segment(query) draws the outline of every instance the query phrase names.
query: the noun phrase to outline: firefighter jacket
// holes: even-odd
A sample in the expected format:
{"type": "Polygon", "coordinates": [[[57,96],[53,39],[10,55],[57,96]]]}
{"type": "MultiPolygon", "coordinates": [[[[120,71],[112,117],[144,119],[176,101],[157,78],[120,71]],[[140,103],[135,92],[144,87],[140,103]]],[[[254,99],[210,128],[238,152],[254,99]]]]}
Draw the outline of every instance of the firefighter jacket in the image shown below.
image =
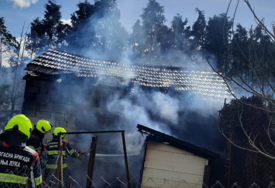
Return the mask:
{"type": "MultiPolygon", "coordinates": [[[[58,165],[59,150],[58,147],[58,137],[54,135],[52,141],[49,142],[46,147],[47,152],[47,156],[48,160],[46,166],[47,169],[57,169],[58,165]]],[[[73,149],[72,148],[68,141],[64,140],[63,141],[63,148],[62,152],[63,160],[63,168],[67,168],[68,167],[66,162],[67,160],[67,155],[68,155],[74,158],[79,158],[81,157],[79,153],[78,153],[73,149]]]]}
{"type": "Polygon", "coordinates": [[[39,155],[40,159],[41,168],[44,168],[46,163],[47,159],[44,153],[44,156],[43,153],[45,149],[46,146],[44,146],[42,140],[43,142],[44,134],[39,131],[36,129],[34,129],[31,135],[29,140],[28,140],[26,144],[28,144],[26,145],[36,151],[39,155]]]}
{"type": "Polygon", "coordinates": [[[42,141],[43,141],[44,136],[43,133],[40,132],[36,129],[34,129],[31,135],[29,140],[27,142],[27,146],[35,150],[40,155],[42,154],[44,150],[44,146],[42,141]]]}
{"type": "Polygon", "coordinates": [[[0,187],[10,187],[8,188],[17,187],[21,187],[36,188],[41,187],[42,181],[42,174],[40,165],[39,156],[37,152],[27,146],[23,147],[14,146],[9,144],[10,137],[1,137],[0,140],[0,187]]]}

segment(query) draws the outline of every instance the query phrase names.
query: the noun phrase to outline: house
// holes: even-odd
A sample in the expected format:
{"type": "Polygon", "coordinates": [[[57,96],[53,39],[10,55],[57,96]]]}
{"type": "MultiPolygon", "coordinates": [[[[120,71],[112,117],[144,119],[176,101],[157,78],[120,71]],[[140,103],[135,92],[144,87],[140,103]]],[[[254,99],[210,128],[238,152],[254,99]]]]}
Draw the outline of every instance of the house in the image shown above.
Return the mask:
{"type": "MultiPolygon", "coordinates": [[[[188,70],[181,67],[138,65],[132,65],[120,63],[113,61],[101,60],[97,60],[55,49],[49,49],[28,64],[25,69],[27,72],[24,77],[26,83],[22,113],[29,117],[33,124],[42,119],[49,120],[54,127],[61,126],[68,131],[103,130],[113,130],[118,129],[133,130],[136,123],[129,123],[117,114],[113,114],[107,107],[110,100],[113,96],[123,99],[132,94],[140,95],[140,90],[145,91],[149,95],[156,91],[165,95],[166,93],[179,95],[190,94],[193,98],[213,102],[223,102],[225,98],[230,98],[223,80],[216,73],[197,70],[188,70]],[[118,127],[124,122],[125,127],[118,127]],[[116,121],[120,118],[120,122],[116,121]]],[[[119,153],[119,147],[109,147],[111,138],[102,139],[99,147],[102,153],[119,153]]],[[[78,137],[74,135],[67,135],[66,140],[78,142],[81,144],[89,146],[90,142],[89,137],[78,137]]],[[[165,121],[157,114],[149,114],[147,119],[154,120],[165,121]]],[[[134,165],[140,163],[134,159],[128,162],[134,165]]],[[[51,139],[52,135],[47,133],[45,142],[51,139]]],[[[206,164],[208,159],[201,159],[206,164]]],[[[182,127],[179,125],[174,125],[174,127],[182,127]]],[[[137,123],[141,121],[136,118],[137,123]]],[[[101,167],[104,168],[104,164],[102,163],[101,167]]],[[[134,103],[135,98],[132,98],[134,103]]],[[[205,123],[201,121],[198,123],[205,123]]]]}
{"type": "Polygon", "coordinates": [[[180,67],[150,66],[132,65],[103,60],[97,60],[55,49],[50,49],[45,52],[29,63],[25,69],[27,73],[24,77],[26,84],[23,107],[22,113],[26,114],[34,124],[41,118],[49,120],[55,126],[61,126],[71,131],[78,129],[76,125],[81,125],[82,129],[86,127],[82,124],[99,124],[103,126],[112,124],[112,115],[106,117],[106,111],[104,107],[111,93],[117,93],[122,96],[130,92],[135,92],[137,87],[147,90],[159,91],[165,93],[172,89],[175,92],[188,92],[194,96],[193,98],[207,101],[218,102],[223,102],[224,98],[230,98],[223,80],[215,72],[208,72],[197,70],[186,70],[180,67]],[[91,116],[96,117],[97,123],[92,120],[91,116]]]}
{"type": "Polygon", "coordinates": [[[218,156],[218,155],[210,151],[174,137],[158,131],[149,128],[141,125],[137,126],[139,132],[147,135],[144,147],[143,156],[143,167],[141,171],[141,187],[144,188],[163,187],[170,188],[178,187],[185,188],[189,187],[200,188],[208,184],[210,172],[209,160],[214,158],[218,156]]]}

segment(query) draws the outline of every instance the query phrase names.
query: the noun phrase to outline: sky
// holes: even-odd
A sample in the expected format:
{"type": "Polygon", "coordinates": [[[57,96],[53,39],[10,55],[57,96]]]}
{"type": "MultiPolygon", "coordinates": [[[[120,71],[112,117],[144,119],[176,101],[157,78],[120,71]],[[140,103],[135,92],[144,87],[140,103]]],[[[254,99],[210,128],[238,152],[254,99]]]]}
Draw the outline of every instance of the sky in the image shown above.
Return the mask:
{"type": "MultiPolygon", "coordinates": [[[[37,17],[43,18],[45,9],[44,6],[47,0],[0,0],[0,17],[5,17],[5,24],[8,30],[16,37],[20,36],[20,34],[24,21],[28,25],[37,17]]],[[[178,13],[182,15],[183,19],[188,18],[188,25],[192,25],[197,18],[196,7],[205,12],[206,19],[215,15],[219,15],[221,13],[226,12],[228,4],[230,0],[157,0],[161,6],[164,6],[166,20],[166,25],[170,26],[173,17],[178,13]]],[[[146,7],[148,0],[116,0],[121,13],[121,22],[128,32],[132,32],[132,27],[142,13],[142,9],[146,7]]],[[[265,18],[266,25],[270,27],[273,21],[275,21],[275,0],[249,0],[252,6],[260,18],[265,18]]],[[[239,5],[237,14],[236,15],[235,24],[240,23],[247,28],[256,25],[253,16],[244,2],[241,0],[239,5]]],[[[85,1],[83,0],[56,0],[57,4],[61,5],[62,19],[69,20],[71,15],[77,8],[76,6],[79,1],[85,1]]],[[[232,1],[228,16],[233,17],[234,10],[238,0],[232,0],[232,1]]],[[[94,0],[89,0],[92,4],[94,0]]]]}

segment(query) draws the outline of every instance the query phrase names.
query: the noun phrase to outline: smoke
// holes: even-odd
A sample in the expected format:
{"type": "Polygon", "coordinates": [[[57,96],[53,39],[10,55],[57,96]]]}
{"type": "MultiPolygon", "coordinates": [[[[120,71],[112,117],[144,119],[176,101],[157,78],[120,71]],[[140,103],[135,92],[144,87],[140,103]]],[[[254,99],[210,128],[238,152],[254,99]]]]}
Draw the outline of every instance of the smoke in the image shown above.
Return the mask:
{"type": "MultiPolygon", "coordinates": [[[[145,138],[135,129],[138,123],[156,130],[173,136],[203,147],[217,151],[219,149],[216,143],[219,138],[219,134],[215,129],[215,124],[218,117],[217,111],[221,108],[221,104],[213,102],[197,100],[198,96],[191,91],[179,91],[175,90],[176,86],[172,86],[166,90],[150,88],[131,83],[131,74],[122,74],[122,77],[101,75],[101,68],[95,73],[96,77],[90,78],[76,78],[80,73],[76,71],[81,67],[75,67],[73,74],[61,74],[57,82],[54,82],[52,89],[49,92],[48,96],[52,103],[64,103],[74,108],[72,115],[76,117],[75,127],[79,130],[125,130],[127,151],[130,156],[129,161],[130,175],[135,176],[138,180],[139,174],[140,156],[145,138]]],[[[120,24],[117,10],[111,10],[100,15],[95,14],[93,17],[89,18],[87,22],[76,29],[76,35],[80,36],[76,41],[72,38],[67,42],[88,47],[80,49],[75,47],[67,46],[65,50],[81,54],[92,59],[100,59],[109,60],[112,64],[113,69],[118,70],[117,66],[127,65],[176,66],[185,67],[178,70],[191,71],[195,70],[206,71],[211,71],[206,61],[201,53],[185,54],[177,50],[171,49],[164,52],[158,47],[154,48],[154,53],[158,58],[152,56],[142,57],[136,60],[132,57],[134,48],[127,46],[128,35],[124,28],[120,24]]],[[[117,169],[124,169],[124,164],[123,157],[109,157],[115,154],[121,155],[123,152],[121,134],[96,134],[99,138],[97,152],[103,155],[97,155],[96,160],[96,166],[97,178],[103,176],[112,181],[115,176],[125,177],[125,172],[117,169]]],[[[90,144],[92,135],[77,135],[68,139],[83,151],[88,151],[90,144]]],[[[74,161],[68,162],[77,169],[82,169],[82,171],[75,170],[73,175],[85,177],[87,161],[89,159],[84,159],[81,164],[74,161]]],[[[140,34],[140,41],[146,37],[140,34]]]]}
{"type": "MultiPolygon", "coordinates": [[[[21,112],[23,102],[24,98],[25,82],[22,78],[26,73],[24,70],[26,61],[30,59],[27,51],[24,51],[23,55],[24,40],[22,40],[21,47],[19,52],[21,58],[19,60],[18,57],[17,50],[11,45],[7,45],[7,43],[0,44],[2,48],[1,47],[1,52],[2,57],[0,57],[2,61],[2,67],[0,67],[0,122],[0,126],[2,130],[11,115],[12,101],[14,101],[14,114],[20,114],[21,112]]],[[[17,38],[18,45],[20,41],[20,38],[17,38]]]]}
{"type": "MultiPolygon", "coordinates": [[[[93,59],[101,59],[113,61],[119,61],[122,56],[120,55],[124,52],[126,44],[127,44],[128,34],[124,27],[122,27],[119,20],[120,14],[118,9],[114,6],[111,6],[105,9],[98,8],[98,12],[94,13],[93,16],[87,19],[84,24],[80,24],[76,30],[76,32],[71,34],[68,39],[70,44],[74,44],[74,47],[68,46],[67,50],[76,53],[81,54],[93,59]],[[75,36],[79,36],[76,40],[75,36]],[[80,50],[79,46],[83,47],[80,50]]],[[[107,6],[102,3],[101,7],[107,6]]]]}
{"type": "Polygon", "coordinates": [[[8,120],[9,120],[12,107],[12,100],[14,100],[15,101],[14,106],[14,113],[19,114],[21,113],[22,106],[24,97],[25,81],[21,78],[25,75],[24,68],[25,65],[21,65],[17,67],[12,67],[0,68],[0,121],[0,129],[4,130],[3,129],[8,120]],[[13,87],[15,84],[14,90],[13,92],[13,87]]]}
{"type": "MultiPolygon", "coordinates": [[[[101,74],[102,70],[98,69],[93,78],[74,79],[68,75],[64,74],[60,76],[61,83],[55,82],[55,88],[52,95],[55,96],[59,93],[63,93],[69,101],[81,114],[76,123],[78,130],[125,130],[127,149],[129,160],[130,175],[139,178],[139,170],[142,164],[140,156],[145,138],[136,129],[137,124],[141,124],[161,132],[209,149],[217,151],[221,148],[217,143],[220,137],[218,131],[216,131],[215,126],[218,116],[218,111],[221,107],[221,103],[197,100],[198,96],[191,91],[176,91],[174,85],[164,92],[159,89],[152,89],[135,84],[131,85],[131,74],[121,74],[122,77],[112,76],[101,74]],[[64,94],[64,87],[69,89],[66,89],[64,94]]],[[[174,66],[178,66],[185,67],[181,70],[188,71],[198,70],[203,71],[212,71],[201,53],[185,54],[177,50],[167,50],[163,53],[159,46],[154,49],[154,54],[160,58],[148,57],[142,57],[137,60],[133,58],[133,48],[127,46],[128,35],[125,30],[120,24],[116,11],[111,10],[103,16],[95,15],[87,21],[87,23],[76,29],[77,35],[82,37],[75,41],[71,41],[80,45],[92,41],[92,45],[81,50],[68,46],[66,50],[72,52],[78,53],[95,60],[98,59],[109,60],[112,64],[113,69],[119,71],[118,66],[129,65],[174,66]]],[[[124,169],[122,140],[120,134],[98,134],[98,144],[95,170],[97,173],[95,179],[101,176],[111,181],[116,177],[125,177],[125,171],[116,169],[124,169]]],[[[84,151],[88,150],[92,135],[76,135],[72,141],[76,142],[78,147],[84,151]]],[[[85,176],[84,172],[75,171],[76,175],[85,176]]],[[[75,67],[74,76],[80,75],[77,71],[79,67],[75,67]]],[[[86,169],[86,162],[82,160],[83,169],[86,169]]],[[[79,163],[74,163],[79,170],[79,163]]],[[[141,35],[140,38],[146,38],[141,35]]]]}
{"type": "MultiPolygon", "coordinates": [[[[139,158],[145,138],[136,129],[136,124],[141,124],[156,130],[189,142],[218,152],[224,149],[218,132],[215,127],[218,117],[218,110],[222,108],[222,103],[213,102],[200,100],[201,96],[190,90],[186,91],[181,91],[175,90],[176,86],[172,86],[164,91],[160,89],[152,89],[135,84],[130,87],[130,82],[132,75],[127,74],[120,78],[102,75],[99,68],[95,74],[100,76],[92,78],[76,79],[70,75],[64,74],[60,75],[59,81],[54,83],[48,97],[58,103],[65,101],[69,105],[75,108],[76,124],[78,130],[125,130],[128,154],[132,157],[129,158],[131,176],[138,178],[139,174],[138,170],[141,163],[139,158]]],[[[141,57],[137,59],[133,58],[135,48],[127,46],[128,34],[121,25],[118,18],[118,13],[115,9],[108,12],[103,14],[104,16],[96,14],[74,32],[80,37],[75,41],[71,42],[88,47],[80,49],[67,46],[66,50],[84,55],[92,59],[99,59],[110,60],[114,66],[119,65],[125,65],[178,66],[182,67],[181,70],[188,71],[200,70],[212,72],[204,56],[207,54],[198,52],[190,54],[186,54],[181,51],[173,49],[167,49],[163,51],[160,46],[154,46],[153,55],[141,57]]],[[[125,177],[125,172],[117,169],[124,169],[124,162],[121,156],[123,152],[121,135],[117,134],[98,134],[99,139],[98,143],[95,172],[96,170],[96,179],[103,175],[109,180],[113,181],[114,176],[125,177]]],[[[75,144],[79,148],[83,151],[88,151],[90,144],[92,135],[78,135],[74,137],[69,137],[75,144]]],[[[77,169],[82,169],[73,171],[75,176],[80,176],[85,177],[88,160],[86,157],[80,164],[72,160],[70,164],[77,169]]],[[[143,31],[140,31],[140,41],[146,38],[143,31]]],[[[77,71],[79,67],[75,67],[74,76],[80,75],[77,71]]],[[[186,51],[190,51],[189,46],[186,46],[186,51]]],[[[215,59],[211,59],[211,63],[215,63],[215,59]]],[[[141,46],[141,42],[134,45],[141,46]]]]}
{"type": "Polygon", "coordinates": [[[180,101],[176,100],[178,99],[173,99],[173,98],[167,95],[164,95],[159,92],[153,94],[153,99],[155,106],[156,114],[160,116],[162,118],[170,122],[175,125],[178,124],[178,114],[180,101]],[[170,107],[172,106],[173,108],[170,107]]]}

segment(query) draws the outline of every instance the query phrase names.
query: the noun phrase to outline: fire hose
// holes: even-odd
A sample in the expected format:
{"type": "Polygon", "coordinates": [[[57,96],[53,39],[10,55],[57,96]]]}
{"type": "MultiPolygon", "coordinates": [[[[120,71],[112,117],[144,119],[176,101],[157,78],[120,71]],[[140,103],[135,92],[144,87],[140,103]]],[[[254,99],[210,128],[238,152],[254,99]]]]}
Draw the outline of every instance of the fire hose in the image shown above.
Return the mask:
{"type": "MultiPolygon", "coordinates": [[[[96,153],[95,155],[99,157],[122,157],[125,155],[123,154],[104,154],[96,153]]],[[[81,158],[80,156],[81,159],[79,160],[82,160],[82,157],[90,156],[90,153],[92,149],[88,150],[87,152],[83,152],[79,149],[76,150],[79,155],[80,153],[81,158]]],[[[135,156],[138,154],[132,153],[130,154],[126,155],[128,156],[135,156]]]]}

